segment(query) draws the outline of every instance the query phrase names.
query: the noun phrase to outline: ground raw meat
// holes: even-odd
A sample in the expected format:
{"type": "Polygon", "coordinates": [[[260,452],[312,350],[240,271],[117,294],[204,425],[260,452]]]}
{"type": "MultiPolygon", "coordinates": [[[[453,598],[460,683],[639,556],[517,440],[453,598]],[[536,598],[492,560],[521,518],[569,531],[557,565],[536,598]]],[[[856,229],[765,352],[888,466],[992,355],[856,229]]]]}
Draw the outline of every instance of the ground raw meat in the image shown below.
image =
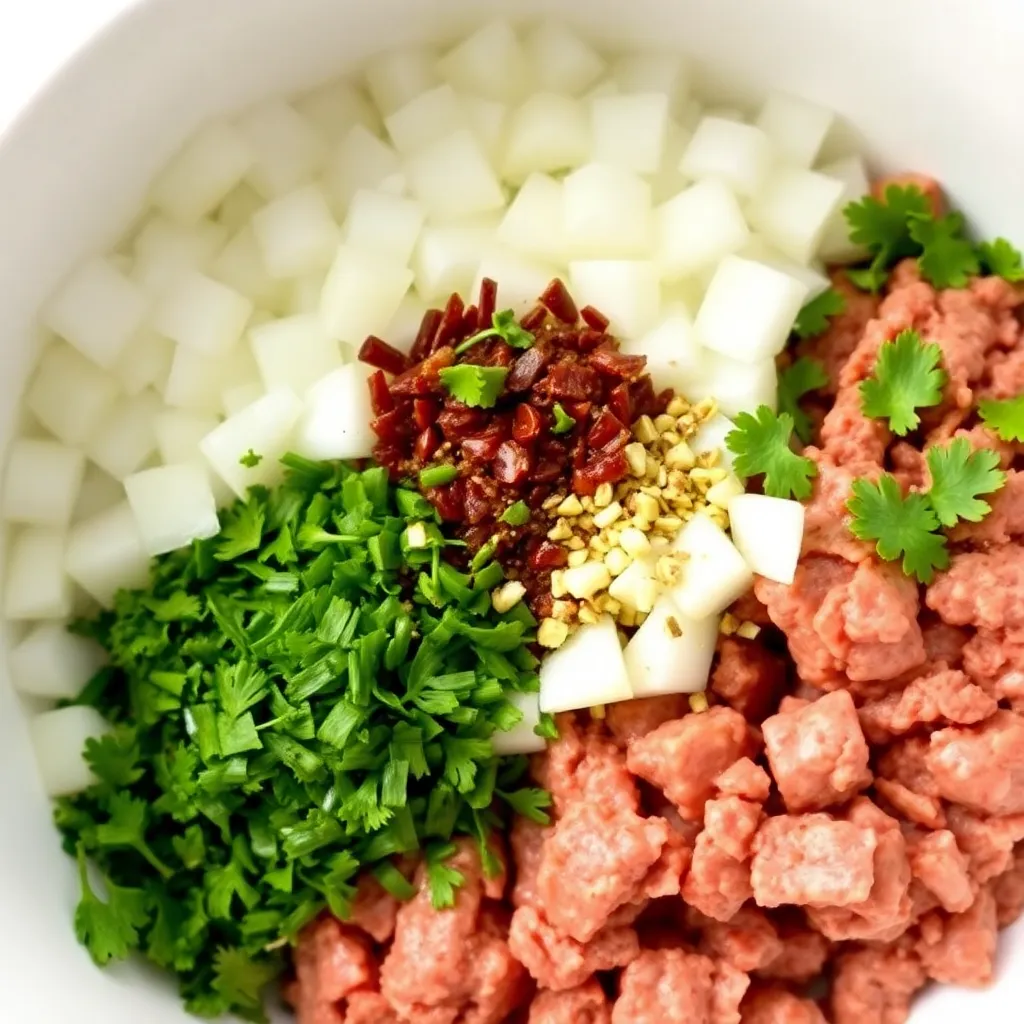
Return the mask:
{"type": "Polygon", "coordinates": [[[719,643],[718,659],[711,678],[710,688],[713,693],[752,722],[759,722],[774,708],[786,684],[786,668],[782,659],[768,650],[761,644],[733,637],[723,637],[719,643]]]}
{"type": "Polygon", "coordinates": [[[975,897],[971,882],[968,860],[958,846],[955,835],[948,830],[937,830],[917,837],[909,844],[908,853],[912,874],[935,896],[944,909],[952,913],[963,912],[971,906],[975,897]]]}
{"type": "Polygon", "coordinates": [[[592,980],[577,988],[562,992],[540,992],[531,1005],[528,1024],[611,1024],[611,1008],[601,987],[596,980],[592,980]]]}
{"type": "Polygon", "coordinates": [[[729,963],[738,970],[748,973],[765,968],[776,962],[783,952],[784,946],[776,929],[764,912],[754,907],[743,907],[728,922],[720,922],[710,919],[703,923],[701,929],[701,950],[709,955],[719,957],[729,963]]]}
{"type": "Polygon", "coordinates": [[[802,999],[782,988],[760,988],[748,994],[741,1007],[742,1015],[742,1024],[827,1024],[826,1019],[817,1005],[808,999],[802,999]]]}
{"type": "Polygon", "coordinates": [[[834,1024],[904,1024],[908,1016],[911,998],[926,982],[925,972],[916,953],[901,946],[886,947],[879,946],[842,953],[837,959],[831,994],[831,1007],[834,1024]]]}
{"type": "Polygon", "coordinates": [[[686,694],[674,694],[613,703],[606,708],[606,723],[610,732],[620,743],[627,745],[633,740],[645,736],[667,722],[681,718],[689,709],[686,694]]]}
{"type": "Polygon", "coordinates": [[[969,551],[954,555],[950,569],[937,575],[927,592],[927,604],[949,624],[961,626],[971,625],[980,629],[1016,631],[1024,631],[1024,546],[1013,544],[982,552],[969,551]]]}
{"type": "Polygon", "coordinates": [[[998,927],[996,902],[990,891],[983,887],[969,909],[959,914],[932,914],[922,921],[919,927],[920,936],[916,948],[927,975],[936,981],[972,987],[984,986],[992,980],[998,927]]]}

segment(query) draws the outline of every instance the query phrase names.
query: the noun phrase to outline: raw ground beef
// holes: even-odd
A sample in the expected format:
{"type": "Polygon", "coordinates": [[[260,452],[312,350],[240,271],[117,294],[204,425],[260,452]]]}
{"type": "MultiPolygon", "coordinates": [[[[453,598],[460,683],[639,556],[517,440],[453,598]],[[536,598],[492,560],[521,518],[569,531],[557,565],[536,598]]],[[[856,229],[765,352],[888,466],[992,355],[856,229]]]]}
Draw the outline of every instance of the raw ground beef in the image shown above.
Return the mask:
{"type": "MultiPolygon", "coordinates": [[[[883,297],[864,295],[836,276],[848,308],[800,351],[822,360],[830,382],[810,403],[817,432],[807,452],[819,469],[807,508],[803,554],[792,587],[759,579],[733,612],[764,627],[756,640],[722,637],[708,692],[710,711],[692,715],[684,697],[670,696],[613,705],[599,721],[584,713],[559,716],[560,738],[532,762],[533,777],[554,797],[550,827],[518,819],[511,830],[508,878],[487,880],[473,845],[463,843],[455,860],[467,879],[451,910],[435,911],[418,875],[416,898],[399,905],[372,880],[360,884],[351,921],[318,920],[301,935],[288,994],[305,1024],[903,1024],[915,994],[930,981],[982,986],[993,976],[997,932],[1024,913],[1024,464],[1021,447],[1001,443],[976,421],[977,399],[1012,396],[1024,387],[1023,290],[992,277],[957,291],[935,291],[909,262],[898,266],[883,297]],[[987,518],[951,533],[951,566],[923,588],[849,533],[845,505],[853,479],[893,472],[904,488],[929,486],[922,448],[956,436],[997,452],[1009,478],[987,518]],[[949,380],[941,406],[926,410],[920,433],[899,440],[861,414],[857,386],[871,371],[880,345],[908,327],[940,346],[949,380]]],[[[923,180],[927,195],[942,202],[934,183],[923,180]]]]}

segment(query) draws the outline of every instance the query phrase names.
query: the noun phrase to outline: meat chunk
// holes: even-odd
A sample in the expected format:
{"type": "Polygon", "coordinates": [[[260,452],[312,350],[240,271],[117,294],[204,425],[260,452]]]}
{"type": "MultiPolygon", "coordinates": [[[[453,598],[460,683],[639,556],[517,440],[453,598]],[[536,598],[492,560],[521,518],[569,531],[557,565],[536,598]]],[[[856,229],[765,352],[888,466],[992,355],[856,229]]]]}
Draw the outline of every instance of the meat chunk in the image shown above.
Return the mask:
{"type": "Polygon", "coordinates": [[[951,539],[956,543],[970,543],[974,545],[1003,545],[1024,534],[1024,473],[1011,470],[1007,473],[1005,485],[993,495],[986,496],[992,511],[977,523],[960,522],[951,533],[951,539]]]}
{"type": "Polygon", "coordinates": [[[668,721],[681,718],[690,711],[686,694],[671,694],[614,703],[607,707],[605,721],[609,730],[616,739],[624,745],[653,731],[668,721]]]}
{"type": "Polygon", "coordinates": [[[762,643],[733,637],[723,637],[719,642],[718,659],[711,676],[710,689],[726,703],[751,721],[760,721],[770,712],[786,682],[786,667],[780,658],[764,647],[762,643]]]}
{"type": "Polygon", "coordinates": [[[757,972],[761,977],[802,984],[811,981],[822,972],[830,952],[830,942],[817,931],[807,926],[802,920],[783,917],[775,923],[781,942],[781,951],[771,962],[757,972]]]}
{"type": "Polygon", "coordinates": [[[1024,848],[1017,851],[1011,868],[999,876],[993,881],[991,888],[996,903],[999,928],[1004,928],[1016,922],[1024,912],[1024,848]]]}
{"type": "Polygon", "coordinates": [[[980,629],[964,646],[964,669],[977,684],[995,699],[1009,699],[1018,712],[1024,709],[1021,703],[1024,698],[1024,637],[1009,638],[1004,631],[993,632],[980,629]]]}
{"type": "MultiPolygon", "coordinates": [[[[705,915],[719,921],[730,921],[752,894],[750,878],[750,867],[745,858],[737,859],[716,843],[714,835],[706,830],[698,836],[689,872],[683,884],[682,893],[684,901],[705,915]]],[[[753,805],[758,816],[761,809],[753,805]]]]}
{"type": "Polygon", "coordinates": [[[831,996],[831,1005],[834,1024],[904,1024],[908,1017],[911,997],[925,984],[926,975],[918,957],[913,951],[900,946],[888,947],[869,947],[844,953],[837,958],[831,996]]]}
{"type": "Polygon", "coordinates": [[[969,551],[954,555],[949,569],[937,575],[926,593],[926,603],[948,623],[959,626],[970,625],[989,631],[1019,631],[1024,629],[1024,546],[1011,544],[984,551],[969,551]]]}
{"type": "Polygon", "coordinates": [[[827,907],[836,907],[862,902],[869,896],[874,880],[874,855],[877,839],[875,831],[819,813],[773,817],[763,822],[754,840],[751,879],[755,901],[761,906],[774,907],[786,904],[827,907]]]}
{"type": "Polygon", "coordinates": [[[1015,843],[1024,839],[1024,815],[986,818],[961,807],[951,805],[947,814],[949,828],[956,837],[958,848],[967,856],[971,877],[979,884],[983,884],[1008,870],[1012,866],[1015,843]]]}
{"type": "Polygon", "coordinates": [[[766,720],[762,726],[767,756],[776,782],[788,809],[794,812],[823,809],[844,802],[871,783],[872,776],[868,766],[869,753],[853,701],[847,691],[835,691],[799,710],[776,715],[766,720]]]}
{"type": "Polygon", "coordinates": [[[917,725],[944,722],[960,724],[975,724],[992,715],[998,708],[996,700],[971,681],[966,674],[957,670],[940,670],[911,681],[905,689],[869,703],[860,709],[860,721],[873,743],[886,743],[892,736],[905,733],[917,725]]]}
{"type": "Polygon", "coordinates": [[[837,463],[830,454],[815,447],[808,447],[803,454],[815,463],[817,470],[810,499],[805,505],[805,514],[802,552],[805,557],[811,555],[834,556],[849,562],[865,561],[872,557],[873,549],[870,543],[856,539],[848,528],[850,517],[846,504],[852,495],[852,483],[859,478],[874,480],[881,474],[881,467],[877,462],[867,459],[837,463]]]}
{"type": "MultiPolygon", "coordinates": [[[[359,990],[349,995],[344,1017],[344,1024],[404,1024],[397,1014],[382,994],[377,991],[369,990],[359,990]]],[[[339,1014],[338,1021],[342,1020],[339,1014]]]]}
{"type": "Polygon", "coordinates": [[[397,899],[385,890],[372,874],[365,874],[360,877],[352,904],[351,915],[347,923],[364,931],[378,943],[383,943],[391,937],[394,931],[399,903],[397,899]]]}
{"type": "Polygon", "coordinates": [[[295,955],[296,980],[288,994],[295,1007],[300,1024],[339,1024],[342,1018],[336,1006],[352,992],[375,981],[376,969],[369,943],[364,935],[329,916],[322,916],[306,927],[300,935],[295,955]]]}
{"type": "Polygon", "coordinates": [[[826,1019],[815,1002],[795,996],[783,988],[760,988],[750,993],[745,999],[742,1005],[742,1024],[827,1024],[826,1019]]]}
{"type": "Polygon", "coordinates": [[[706,801],[714,794],[716,778],[737,760],[750,753],[752,745],[746,720],[731,708],[716,707],[701,715],[692,715],[664,724],[654,731],[630,744],[628,755],[629,770],[661,789],[678,810],[683,820],[701,820],[706,801]]]}
{"type": "Polygon", "coordinates": [[[715,781],[715,785],[722,796],[737,796],[755,802],[764,803],[769,797],[771,781],[765,770],[746,757],[740,759],[724,771],[715,781]]]}
{"type": "Polygon", "coordinates": [[[705,835],[718,847],[735,860],[742,861],[749,859],[753,839],[763,815],[759,804],[733,796],[726,796],[709,801],[705,807],[705,835]]]}
{"type": "Polygon", "coordinates": [[[644,881],[653,865],[658,861],[669,836],[670,826],[663,818],[644,818],[615,802],[613,790],[606,797],[572,803],[558,822],[544,847],[537,879],[537,893],[552,924],[566,935],[585,943],[598,933],[616,908],[642,898],[644,881]]]}
{"type": "Polygon", "coordinates": [[[975,898],[970,876],[968,859],[958,848],[954,834],[947,829],[924,834],[909,845],[908,851],[912,874],[938,899],[943,908],[950,912],[958,913],[969,909],[975,898]]]}
{"type": "Polygon", "coordinates": [[[464,883],[457,891],[454,907],[445,911],[433,908],[424,868],[417,875],[418,892],[414,898],[401,906],[398,913],[393,943],[381,967],[381,991],[400,1016],[417,1019],[418,1014],[433,1024],[498,1024],[518,1005],[524,993],[525,971],[512,955],[496,918],[483,904],[484,878],[476,845],[462,840],[451,864],[464,875],[464,883]]]}
{"type": "Polygon", "coordinates": [[[532,907],[521,907],[513,915],[509,931],[509,947],[512,953],[526,968],[541,987],[558,992],[576,988],[584,983],[597,971],[604,971],[628,965],[641,953],[634,928],[606,926],[587,943],[580,943],[554,929],[539,910],[532,907]]]}
{"type": "Polygon", "coordinates": [[[540,992],[532,1002],[527,1024],[611,1024],[611,1009],[600,985],[596,980],[591,980],[576,988],[562,992],[540,992]]]}
{"type": "Polygon", "coordinates": [[[921,922],[917,951],[927,975],[937,981],[971,987],[982,987],[990,983],[993,977],[997,937],[997,912],[995,899],[988,889],[983,888],[970,908],[963,913],[950,915],[932,914],[921,922]]]}
{"type": "Polygon", "coordinates": [[[537,895],[537,880],[545,841],[551,833],[550,829],[521,816],[516,816],[509,837],[513,858],[515,879],[511,894],[511,902],[514,907],[531,906],[540,907],[540,901],[537,895]]]}
{"type": "Polygon", "coordinates": [[[740,1024],[739,1006],[749,982],[746,976],[723,964],[716,965],[710,958],[678,949],[647,950],[622,973],[620,992],[612,1010],[612,1024],[740,1024]]]}
{"type": "Polygon", "coordinates": [[[1024,719],[1009,711],[998,711],[979,726],[971,728],[952,727],[932,734],[927,762],[941,796],[991,816],[1024,813],[1024,719]]]}
{"type": "Polygon", "coordinates": [[[876,778],[874,788],[883,805],[890,807],[911,822],[933,829],[945,828],[946,820],[945,813],[941,802],[938,798],[917,793],[898,782],[883,778],[876,778]]]}
{"type": "Polygon", "coordinates": [[[701,927],[701,951],[710,956],[721,958],[740,971],[747,973],[766,968],[778,959],[783,950],[783,944],[776,929],[763,911],[753,907],[746,907],[739,911],[727,922],[709,921],[701,927]]]}
{"type": "Polygon", "coordinates": [[[862,411],[862,398],[859,387],[852,386],[840,389],[832,407],[826,415],[820,429],[820,439],[822,450],[838,465],[842,466],[862,462],[870,462],[881,465],[892,436],[884,420],[869,418],[862,411]]]}

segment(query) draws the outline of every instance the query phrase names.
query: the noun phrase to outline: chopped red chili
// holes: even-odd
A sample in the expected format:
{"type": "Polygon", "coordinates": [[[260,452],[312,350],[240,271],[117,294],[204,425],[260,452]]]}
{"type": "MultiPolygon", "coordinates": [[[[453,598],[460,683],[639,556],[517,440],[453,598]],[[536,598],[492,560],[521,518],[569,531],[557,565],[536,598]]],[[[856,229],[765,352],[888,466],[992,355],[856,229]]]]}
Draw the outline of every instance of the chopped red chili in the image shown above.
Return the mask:
{"type": "Polygon", "coordinates": [[[358,355],[359,360],[393,375],[401,374],[407,368],[407,358],[403,353],[385,341],[373,335],[369,335],[360,348],[358,355]]]}
{"type": "Polygon", "coordinates": [[[570,326],[575,326],[579,318],[579,312],[575,303],[561,279],[555,278],[547,287],[541,297],[541,302],[559,321],[570,326]]]}
{"type": "Polygon", "coordinates": [[[429,309],[424,315],[418,332],[410,353],[410,360],[415,363],[425,358],[431,352],[435,338],[443,316],[443,311],[436,309],[429,309]]]}
{"type": "Polygon", "coordinates": [[[489,328],[492,324],[494,314],[496,310],[497,296],[497,283],[489,278],[482,278],[478,302],[478,314],[476,330],[483,330],[489,328]]]}
{"type": "Polygon", "coordinates": [[[580,316],[587,325],[594,330],[603,333],[606,331],[610,324],[610,320],[591,305],[587,305],[580,310],[580,316]]]}
{"type": "Polygon", "coordinates": [[[394,409],[395,403],[391,395],[385,375],[382,370],[377,370],[369,377],[369,385],[372,409],[375,415],[379,416],[394,409]]]}
{"type": "Polygon", "coordinates": [[[541,415],[535,407],[527,403],[522,403],[516,407],[513,425],[513,436],[515,440],[523,444],[532,443],[539,435],[543,427],[543,420],[541,415]]]}

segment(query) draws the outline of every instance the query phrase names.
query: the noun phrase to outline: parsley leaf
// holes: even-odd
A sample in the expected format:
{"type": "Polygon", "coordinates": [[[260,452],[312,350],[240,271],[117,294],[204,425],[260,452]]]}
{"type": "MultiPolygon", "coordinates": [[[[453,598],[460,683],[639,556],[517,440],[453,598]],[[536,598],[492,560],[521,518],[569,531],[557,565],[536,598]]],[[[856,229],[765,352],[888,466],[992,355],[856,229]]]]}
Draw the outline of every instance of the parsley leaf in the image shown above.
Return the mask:
{"type": "Polygon", "coordinates": [[[463,873],[445,863],[457,852],[454,844],[446,844],[442,846],[428,849],[426,861],[427,867],[427,877],[432,906],[436,909],[446,909],[455,905],[455,890],[465,882],[463,873]]]}
{"type": "Polygon", "coordinates": [[[557,435],[567,433],[573,429],[576,424],[576,420],[566,412],[561,403],[555,402],[552,409],[554,419],[554,423],[551,429],[551,433],[557,435]]]}
{"type": "Polygon", "coordinates": [[[812,424],[810,417],[801,408],[799,402],[804,395],[828,385],[828,376],[822,364],[817,360],[806,356],[798,359],[791,365],[780,372],[778,382],[778,404],[780,411],[792,417],[796,435],[806,444],[811,440],[812,424]]]}
{"type": "Polygon", "coordinates": [[[215,554],[216,559],[223,561],[230,561],[259,548],[262,539],[265,517],[263,506],[255,501],[251,501],[236,507],[236,513],[222,527],[221,533],[217,536],[218,543],[215,554]]]}
{"type": "Polygon", "coordinates": [[[222,948],[217,950],[214,959],[214,979],[212,986],[215,991],[225,998],[225,1007],[262,1015],[262,991],[280,974],[281,964],[275,959],[254,959],[242,950],[234,948],[228,949],[222,948]]]}
{"type": "Polygon", "coordinates": [[[472,364],[463,364],[445,368],[439,371],[441,383],[452,396],[467,406],[483,408],[492,408],[496,403],[503,390],[508,371],[507,367],[485,367],[472,364]]]}
{"type": "Polygon", "coordinates": [[[930,213],[926,216],[912,216],[909,221],[909,230],[911,238],[923,247],[918,262],[922,275],[937,288],[961,288],[966,286],[971,275],[976,275],[981,268],[973,244],[963,236],[964,219],[962,214],[954,212],[937,219],[930,213]]]}
{"type": "Polygon", "coordinates": [[[1005,484],[1006,476],[999,468],[999,454],[989,449],[973,451],[967,439],[961,436],[945,446],[933,446],[926,451],[926,459],[932,481],[928,496],[929,502],[942,526],[951,528],[960,520],[978,522],[991,511],[990,505],[977,496],[995,492],[1005,484]]]}
{"type": "Polygon", "coordinates": [[[794,425],[793,417],[789,413],[774,414],[767,405],[763,405],[753,414],[742,412],[735,417],[735,427],[726,437],[725,442],[728,449],[735,455],[734,468],[739,475],[746,477],[764,475],[764,493],[774,497],[795,497],[802,500],[810,496],[812,489],[811,479],[817,475],[817,467],[811,459],[797,454],[789,447],[794,425]]]}
{"type": "Polygon", "coordinates": [[[251,448],[239,458],[239,464],[246,468],[254,468],[262,462],[263,456],[254,452],[255,451],[251,448]]]}
{"type": "Polygon", "coordinates": [[[936,343],[924,343],[915,330],[904,330],[898,334],[895,340],[882,343],[872,376],[861,383],[862,409],[865,415],[872,418],[888,419],[890,428],[896,435],[904,435],[919,425],[920,419],[915,409],[939,405],[947,376],[939,366],[942,351],[936,343]]]}
{"type": "Polygon", "coordinates": [[[550,817],[545,810],[552,805],[551,795],[547,791],[536,788],[525,788],[510,792],[498,791],[497,795],[509,805],[518,814],[540,825],[550,825],[550,817]]]}
{"type": "Polygon", "coordinates": [[[77,938],[86,948],[95,962],[102,966],[113,960],[125,959],[139,944],[139,931],[147,925],[149,918],[145,893],[140,890],[120,887],[107,881],[108,899],[105,903],[96,895],[89,882],[88,867],[83,847],[79,846],[78,857],[81,897],[75,913],[74,925],[77,938]]]}
{"type": "Polygon", "coordinates": [[[840,292],[830,287],[802,307],[797,316],[793,329],[799,338],[806,339],[820,335],[828,329],[831,317],[836,316],[844,312],[846,308],[846,300],[840,292]]]}
{"type": "Polygon", "coordinates": [[[147,805],[140,799],[136,798],[125,792],[120,792],[113,795],[109,802],[110,815],[107,821],[97,826],[96,835],[98,843],[102,846],[131,848],[138,852],[164,879],[172,877],[173,871],[158,858],[145,839],[145,830],[147,819],[147,805]]]}
{"type": "Polygon", "coordinates": [[[981,420],[1005,442],[1024,441],[1024,393],[1015,397],[1004,400],[984,400],[979,403],[981,420]]]}
{"type": "Polygon", "coordinates": [[[141,754],[137,738],[137,731],[129,727],[121,727],[111,733],[98,738],[89,738],[86,742],[84,758],[98,777],[115,789],[127,787],[141,779],[144,771],[138,764],[141,754]]]}
{"type": "Polygon", "coordinates": [[[890,474],[884,472],[876,484],[862,478],[853,482],[847,508],[853,517],[848,528],[859,539],[876,542],[876,549],[880,557],[887,561],[902,560],[903,571],[908,575],[915,575],[923,583],[930,583],[936,569],[946,569],[950,563],[946,537],[936,532],[939,520],[926,495],[913,493],[903,498],[898,481],[890,474]]]}
{"type": "Polygon", "coordinates": [[[514,310],[507,309],[502,311],[496,311],[492,318],[492,327],[478,332],[459,344],[455,350],[456,354],[461,354],[480,342],[493,337],[499,337],[507,344],[516,349],[525,349],[531,347],[535,341],[535,336],[520,325],[516,319],[514,310]]]}
{"type": "Polygon", "coordinates": [[[998,238],[991,242],[983,242],[978,247],[978,255],[981,265],[988,273],[1001,277],[1008,282],[1015,283],[1024,280],[1024,263],[1020,252],[1006,238],[998,238]]]}

